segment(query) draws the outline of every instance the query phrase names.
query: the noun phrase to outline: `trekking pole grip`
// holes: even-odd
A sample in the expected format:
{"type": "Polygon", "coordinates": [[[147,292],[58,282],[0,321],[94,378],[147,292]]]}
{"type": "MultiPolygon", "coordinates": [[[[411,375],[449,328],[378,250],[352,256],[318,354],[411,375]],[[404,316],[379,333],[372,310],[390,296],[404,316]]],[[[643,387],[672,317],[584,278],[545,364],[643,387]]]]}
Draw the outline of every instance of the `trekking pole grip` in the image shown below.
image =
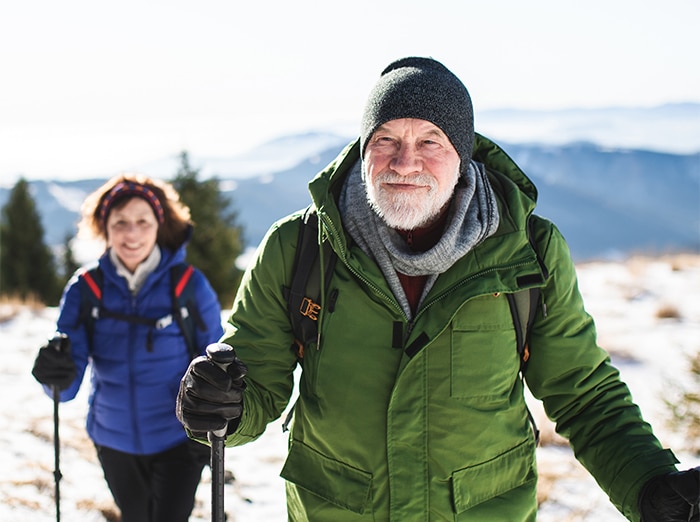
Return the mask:
{"type": "MultiPolygon", "coordinates": [[[[231,345],[224,343],[213,343],[208,345],[206,349],[207,357],[220,368],[225,371],[230,364],[233,363],[236,357],[235,351],[231,345]]],[[[215,437],[222,438],[226,436],[226,427],[209,433],[215,437]]]]}

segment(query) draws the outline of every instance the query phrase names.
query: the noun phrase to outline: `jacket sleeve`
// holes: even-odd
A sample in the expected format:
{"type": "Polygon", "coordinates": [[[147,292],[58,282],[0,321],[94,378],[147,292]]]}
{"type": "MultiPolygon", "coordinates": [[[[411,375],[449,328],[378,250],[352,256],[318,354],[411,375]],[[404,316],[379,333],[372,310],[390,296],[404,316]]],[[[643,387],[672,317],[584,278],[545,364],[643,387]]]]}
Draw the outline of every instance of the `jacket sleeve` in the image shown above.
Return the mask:
{"type": "MultiPolygon", "coordinates": [[[[64,333],[68,336],[71,346],[71,354],[76,367],[76,377],[72,384],[60,393],[61,402],[72,400],[77,394],[81,385],[89,359],[89,341],[85,325],[81,322],[81,298],[80,281],[77,272],[66,285],[60,304],[57,325],[57,331],[64,333]]],[[[46,392],[50,397],[52,393],[50,387],[44,386],[46,392]]]]}
{"type": "Polygon", "coordinates": [[[547,414],[556,424],[557,432],[569,439],[576,457],[593,476],[620,512],[630,520],[638,521],[637,497],[643,483],[652,476],[675,469],[676,457],[668,450],[664,450],[633,400],[626,384],[621,381],[618,370],[612,366],[608,354],[597,345],[594,321],[585,311],[572,260],[566,242],[554,225],[541,219],[534,234],[550,274],[542,293],[547,316],[540,309],[533,326],[530,339],[530,358],[526,374],[527,383],[536,398],[542,400],[547,414]]]}
{"type": "Polygon", "coordinates": [[[226,440],[229,446],[240,445],[258,438],[265,430],[267,424],[279,418],[289,403],[294,384],[293,373],[297,363],[296,355],[291,349],[293,338],[287,312],[287,305],[283,290],[291,275],[298,224],[288,221],[275,224],[263,240],[254,260],[245,272],[230,314],[222,340],[234,347],[237,355],[248,367],[242,419],[238,429],[226,440]]]}

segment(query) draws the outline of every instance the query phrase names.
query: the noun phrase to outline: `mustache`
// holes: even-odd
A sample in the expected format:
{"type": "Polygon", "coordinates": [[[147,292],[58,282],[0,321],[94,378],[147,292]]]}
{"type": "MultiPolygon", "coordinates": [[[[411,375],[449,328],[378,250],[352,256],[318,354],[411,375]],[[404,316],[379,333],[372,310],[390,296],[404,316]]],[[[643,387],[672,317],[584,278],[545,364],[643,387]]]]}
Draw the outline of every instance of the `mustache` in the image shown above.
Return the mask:
{"type": "Polygon", "coordinates": [[[375,183],[382,184],[408,184],[424,186],[428,186],[434,188],[437,184],[435,178],[428,174],[421,173],[409,176],[401,175],[391,171],[386,171],[376,176],[375,183]]]}

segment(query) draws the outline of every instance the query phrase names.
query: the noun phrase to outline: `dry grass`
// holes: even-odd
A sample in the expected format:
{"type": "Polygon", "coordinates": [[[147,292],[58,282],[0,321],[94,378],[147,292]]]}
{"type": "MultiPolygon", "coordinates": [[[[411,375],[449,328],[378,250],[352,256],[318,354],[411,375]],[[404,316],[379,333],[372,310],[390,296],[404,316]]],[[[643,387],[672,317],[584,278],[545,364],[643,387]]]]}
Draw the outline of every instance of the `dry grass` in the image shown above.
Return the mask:
{"type": "Polygon", "coordinates": [[[77,502],[77,508],[84,511],[89,512],[97,511],[101,513],[106,522],[121,522],[121,515],[119,509],[112,502],[97,502],[90,500],[82,500],[77,502]]]}
{"type": "Polygon", "coordinates": [[[655,314],[658,319],[681,319],[681,314],[677,307],[672,305],[666,304],[660,307],[655,314]]]}
{"type": "Polygon", "coordinates": [[[559,473],[543,468],[545,469],[538,469],[537,496],[537,504],[539,506],[546,502],[550,499],[553,489],[557,481],[561,478],[559,473]]]}
{"type": "Polygon", "coordinates": [[[686,388],[677,390],[678,397],[675,401],[664,400],[669,409],[670,413],[668,422],[673,429],[684,434],[687,441],[686,450],[691,451],[697,455],[700,455],[700,353],[696,353],[689,358],[689,362],[692,382],[686,388]]]}
{"type": "Polygon", "coordinates": [[[679,253],[677,254],[671,254],[656,256],[635,255],[628,258],[624,263],[631,267],[638,265],[643,266],[651,262],[665,262],[669,264],[674,271],[679,271],[700,266],[700,254],[696,253],[679,253]]]}
{"type": "Polygon", "coordinates": [[[8,321],[15,317],[22,309],[27,308],[34,311],[38,311],[43,310],[46,306],[45,304],[35,297],[20,298],[20,297],[8,295],[0,295],[0,324],[8,321]]]}

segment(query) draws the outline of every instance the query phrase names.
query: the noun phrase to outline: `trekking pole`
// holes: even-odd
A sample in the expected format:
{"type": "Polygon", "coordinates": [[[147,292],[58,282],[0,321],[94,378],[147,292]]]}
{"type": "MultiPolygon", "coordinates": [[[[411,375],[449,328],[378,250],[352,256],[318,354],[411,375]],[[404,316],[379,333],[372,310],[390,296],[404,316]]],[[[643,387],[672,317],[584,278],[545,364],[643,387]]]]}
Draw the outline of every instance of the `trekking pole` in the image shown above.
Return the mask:
{"type": "Polygon", "coordinates": [[[60,481],[62,477],[60,469],[60,452],[59,429],[59,413],[60,391],[57,385],[52,386],[54,407],[53,411],[54,421],[54,445],[55,459],[54,468],[55,490],[56,521],[60,522],[60,481]]]}
{"type": "Polygon", "coordinates": [[[42,384],[51,391],[53,402],[54,440],[54,451],[55,455],[54,470],[55,489],[56,521],[60,522],[60,481],[62,477],[60,469],[59,409],[61,389],[68,387],[71,381],[75,379],[76,370],[73,362],[70,358],[70,340],[65,333],[56,332],[46,345],[41,347],[32,369],[32,374],[38,382],[42,384]]]}
{"type": "MultiPolygon", "coordinates": [[[[208,432],[208,439],[211,445],[211,457],[210,464],[212,476],[211,505],[212,503],[212,522],[225,522],[226,518],[224,510],[224,451],[225,447],[224,443],[227,430],[225,426],[223,429],[208,432]]],[[[213,362],[225,370],[235,359],[235,351],[230,345],[223,343],[215,343],[209,345],[206,350],[208,358],[213,362]]]]}

